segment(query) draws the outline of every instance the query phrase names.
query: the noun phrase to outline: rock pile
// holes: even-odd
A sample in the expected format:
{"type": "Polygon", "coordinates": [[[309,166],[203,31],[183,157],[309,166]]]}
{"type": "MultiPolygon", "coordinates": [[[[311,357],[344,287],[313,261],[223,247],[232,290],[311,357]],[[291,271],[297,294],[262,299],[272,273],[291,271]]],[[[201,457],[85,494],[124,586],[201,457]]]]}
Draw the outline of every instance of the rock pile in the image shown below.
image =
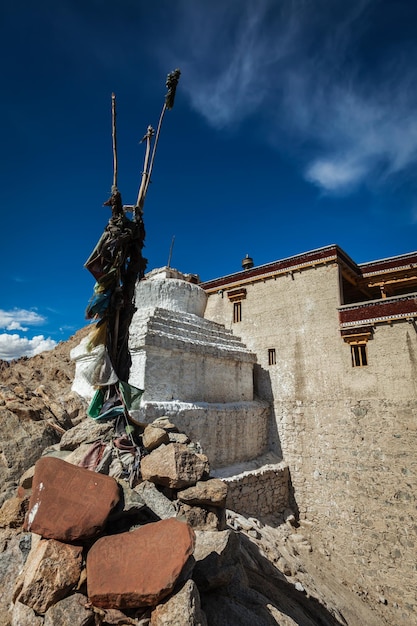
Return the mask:
{"type": "Polygon", "coordinates": [[[31,549],[14,586],[12,624],[53,623],[50,616],[59,613],[59,605],[65,602],[66,612],[71,602],[84,608],[79,624],[99,623],[206,624],[206,619],[200,608],[199,592],[194,576],[208,588],[230,577],[216,573],[217,582],[206,582],[213,577],[202,562],[207,557],[207,538],[212,536],[211,547],[216,547],[215,535],[221,535],[221,552],[225,552],[234,535],[231,530],[225,530],[225,506],[227,487],[220,479],[210,478],[208,458],[166,419],[160,417],[154,424],[144,427],[140,436],[142,451],[138,473],[127,476],[132,460],[120,459],[121,455],[134,457],[138,451],[122,451],[114,445],[122,439],[115,436],[113,422],[86,420],[63,434],[60,442],[49,447],[33,467],[22,476],[17,495],[2,506],[3,525],[20,526],[26,509],[23,531],[27,531],[31,549]],[[172,613],[166,603],[173,603],[173,590],[177,596],[174,602],[182,617],[168,622],[166,615],[172,613]],[[108,449],[111,453],[105,463],[101,462],[108,449]],[[95,463],[95,471],[84,468],[95,463]],[[93,455],[98,449],[102,455],[93,455]]]}

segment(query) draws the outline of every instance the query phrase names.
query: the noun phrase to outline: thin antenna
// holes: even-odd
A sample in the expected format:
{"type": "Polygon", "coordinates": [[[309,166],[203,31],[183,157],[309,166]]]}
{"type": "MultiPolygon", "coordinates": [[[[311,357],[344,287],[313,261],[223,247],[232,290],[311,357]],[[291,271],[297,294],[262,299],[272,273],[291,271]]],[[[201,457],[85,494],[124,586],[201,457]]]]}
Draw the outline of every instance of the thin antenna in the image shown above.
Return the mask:
{"type": "Polygon", "coordinates": [[[115,93],[112,93],[112,133],[113,155],[113,187],[117,189],[118,162],[117,164],[117,146],[116,123],[116,98],[115,93]]]}
{"type": "Polygon", "coordinates": [[[172,238],[169,254],[167,266],[169,268],[171,263],[173,248],[175,240],[175,234],[172,238]]]}

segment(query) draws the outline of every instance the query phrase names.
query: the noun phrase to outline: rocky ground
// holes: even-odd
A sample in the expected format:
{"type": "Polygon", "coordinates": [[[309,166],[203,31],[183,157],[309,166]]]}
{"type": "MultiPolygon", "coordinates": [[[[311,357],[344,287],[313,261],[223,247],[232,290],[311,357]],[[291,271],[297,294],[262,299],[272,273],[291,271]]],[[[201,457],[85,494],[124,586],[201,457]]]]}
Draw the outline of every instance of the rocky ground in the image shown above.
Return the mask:
{"type": "Polygon", "coordinates": [[[118,624],[239,626],[250,625],[326,625],[373,626],[396,623],[386,611],[383,600],[372,605],[344,582],[343,568],[314,546],[314,530],[306,523],[300,525],[290,511],[266,525],[225,509],[223,486],[209,476],[209,462],[175,426],[161,420],[139,433],[144,452],[139,475],[127,474],[113,443],[116,433],[86,416],[86,402],[70,391],[75,369],[68,353],[89,330],[83,328],[70,340],[39,356],[10,363],[0,362],[0,480],[1,488],[0,531],[0,626],[118,624]],[[127,541],[145,532],[153,535],[133,543],[151,546],[154,539],[159,549],[135,554],[133,549],[126,550],[134,564],[142,558],[142,570],[149,569],[139,600],[136,589],[129,589],[129,576],[123,584],[123,593],[109,585],[104,590],[97,581],[105,569],[96,546],[104,540],[106,553],[115,559],[110,572],[124,572],[116,556],[127,541]],[[93,510],[104,509],[102,521],[88,517],[79,522],[92,472],[84,468],[99,461],[91,458],[98,448],[110,462],[100,470],[111,492],[123,494],[116,506],[112,494],[107,508],[102,496],[93,510]],[[59,505],[60,514],[50,515],[56,501],[35,516],[37,498],[46,482],[53,494],[65,493],[68,482],[78,486],[71,495],[71,506],[65,501],[59,505]],[[175,572],[180,562],[181,575],[170,572],[161,589],[150,599],[147,582],[170,561],[175,572]],[[68,520],[74,508],[78,513],[74,531],[73,520],[58,528],[57,518],[68,520]],[[171,536],[181,528],[175,545],[166,540],[165,525],[171,536]],[[191,529],[185,539],[181,533],[184,527],[191,529]],[[50,574],[52,562],[61,566],[50,574]],[[156,552],[163,561],[158,564],[156,552]]]}

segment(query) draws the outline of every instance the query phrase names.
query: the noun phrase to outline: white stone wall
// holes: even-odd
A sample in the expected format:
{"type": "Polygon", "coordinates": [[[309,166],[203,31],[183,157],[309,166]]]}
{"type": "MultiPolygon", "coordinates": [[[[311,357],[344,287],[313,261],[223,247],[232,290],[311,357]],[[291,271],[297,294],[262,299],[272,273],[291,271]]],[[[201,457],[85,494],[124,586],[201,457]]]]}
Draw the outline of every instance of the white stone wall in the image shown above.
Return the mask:
{"type": "Polygon", "coordinates": [[[191,440],[200,444],[203,451],[208,456],[211,469],[229,466],[241,462],[247,462],[260,456],[268,449],[270,409],[269,404],[261,401],[234,403],[189,403],[174,401],[170,402],[145,402],[142,408],[138,411],[132,411],[132,418],[139,423],[149,423],[158,417],[166,415],[172,420],[180,431],[186,433],[191,440]]]}

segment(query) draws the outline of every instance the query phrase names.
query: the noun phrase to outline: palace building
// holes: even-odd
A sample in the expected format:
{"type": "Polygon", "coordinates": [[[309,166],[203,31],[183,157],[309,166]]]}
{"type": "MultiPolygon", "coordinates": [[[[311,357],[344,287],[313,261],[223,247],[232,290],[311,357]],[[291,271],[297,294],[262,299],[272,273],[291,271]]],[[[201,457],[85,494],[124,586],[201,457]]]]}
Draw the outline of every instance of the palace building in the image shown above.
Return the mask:
{"type": "Polygon", "coordinates": [[[243,271],[201,283],[208,296],[205,317],[232,330],[257,357],[254,373],[254,392],[260,399],[269,401],[272,407],[269,429],[269,447],[288,464],[294,504],[301,519],[314,527],[313,540],[317,549],[334,559],[342,558],[351,577],[357,576],[358,590],[370,588],[377,576],[386,596],[397,599],[400,588],[403,602],[414,603],[412,590],[407,590],[404,581],[415,576],[414,550],[417,543],[416,481],[417,415],[417,252],[357,265],[337,244],[322,248],[256,267],[248,256],[242,262],[243,271]]]}

